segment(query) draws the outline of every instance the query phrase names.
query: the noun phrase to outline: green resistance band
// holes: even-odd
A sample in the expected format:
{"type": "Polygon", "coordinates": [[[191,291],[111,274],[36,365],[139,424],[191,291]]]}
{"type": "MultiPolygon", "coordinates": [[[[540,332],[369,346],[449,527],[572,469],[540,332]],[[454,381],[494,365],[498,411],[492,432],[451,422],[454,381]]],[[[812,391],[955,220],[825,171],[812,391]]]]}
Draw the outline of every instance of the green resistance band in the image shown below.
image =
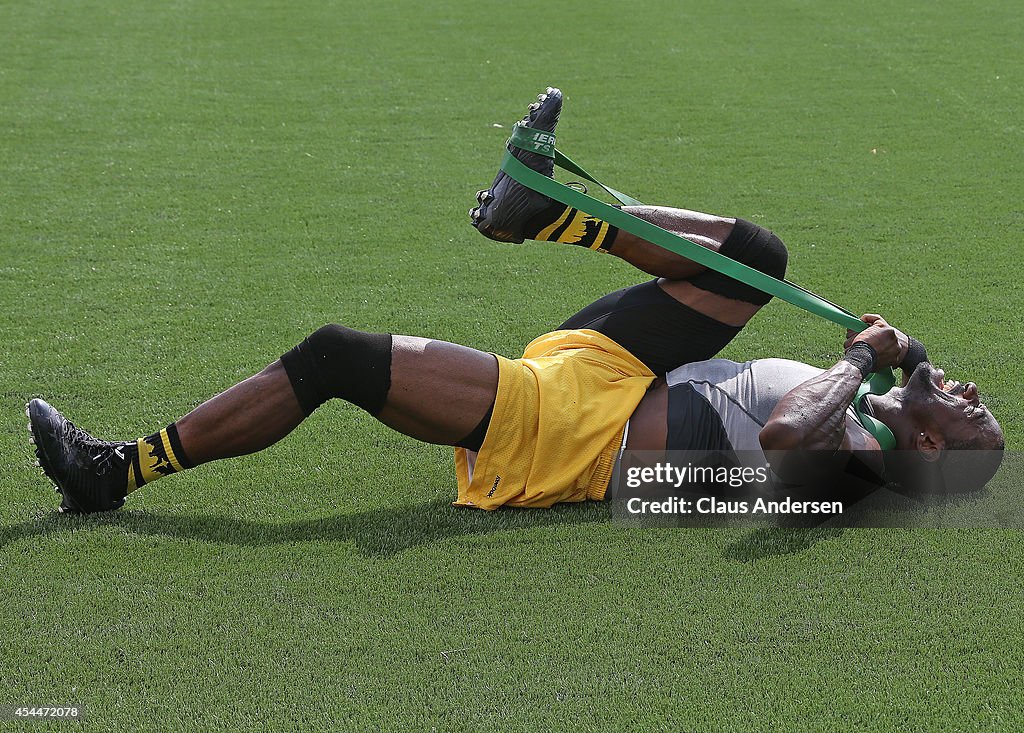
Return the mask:
{"type": "Polygon", "coordinates": [[[891,369],[885,369],[872,375],[869,379],[861,384],[853,402],[854,410],[860,422],[877,440],[882,450],[892,450],[896,448],[896,439],[890,428],[883,423],[862,410],[862,403],[867,394],[883,394],[889,391],[895,384],[895,375],[891,369]]]}
{"type": "MultiPolygon", "coordinates": [[[[582,211],[665,249],[785,301],[855,332],[863,331],[868,326],[849,311],[787,280],[780,280],[695,243],[535,171],[521,162],[507,149],[500,168],[517,182],[554,200],[582,211]]],[[[555,147],[555,135],[516,123],[512,131],[509,145],[554,159],[556,165],[599,186],[624,206],[642,206],[642,202],[603,184],[555,147]]],[[[883,449],[895,448],[895,439],[888,427],[861,410],[862,397],[867,394],[885,394],[895,385],[895,376],[890,368],[875,373],[860,388],[854,402],[854,408],[861,422],[876,438],[883,449]]]]}

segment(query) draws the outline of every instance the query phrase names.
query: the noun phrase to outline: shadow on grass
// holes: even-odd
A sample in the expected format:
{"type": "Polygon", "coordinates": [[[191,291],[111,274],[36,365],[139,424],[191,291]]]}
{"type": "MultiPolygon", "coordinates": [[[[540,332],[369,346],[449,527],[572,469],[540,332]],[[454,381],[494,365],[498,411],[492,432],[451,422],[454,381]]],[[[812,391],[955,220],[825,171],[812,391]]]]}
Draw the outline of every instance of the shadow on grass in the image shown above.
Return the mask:
{"type": "Polygon", "coordinates": [[[65,516],[56,512],[0,529],[0,549],[23,538],[109,526],[122,528],[126,533],[247,546],[261,546],[307,542],[352,542],[363,555],[390,555],[413,547],[430,544],[450,538],[498,533],[547,526],[608,522],[611,510],[603,504],[592,502],[557,506],[544,511],[507,509],[490,512],[452,507],[448,501],[437,500],[418,505],[378,509],[343,515],[281,523],[271,523],[226,516],[156,514],[140,510],[99,514],[86,517],[65,516]]]}
{"type": "MultiPolygon", "coordinates": [[[[251,520],[228,516],[161,514],[138,510],[79,517],[62,515],[55,512],[0,529],[0,549],[21,539],[113,526],[132,534],[246,546],[263,546],[309,542],[349,542],[364,556],[387,556],[415,547],[432,544],[451,538],[496,534],[547,526],[559,526],[611,521],[610,505],[592,502],[558,505],[548,510],[503,509],[493,512],[456,508],[443,499],[418,505],[370,510],[350,514],[279,523],[251,520]]],[[[845,530],[841,528],[773,528],[753,530],[727,545],[722,552],[725,559],[743,562],[769,557],[801,553],[822,541],[840,536],[845,530]]]]}
{"type": "Polygon", "coordinates": [[[722,554],[726,559],[747,562],[768,557],[796,554],[808,550],[819,542],[841,536],[845,529],[832,527],[798,528],[779,528],[774,527],[757,529],[726,546],[722,554]]]}

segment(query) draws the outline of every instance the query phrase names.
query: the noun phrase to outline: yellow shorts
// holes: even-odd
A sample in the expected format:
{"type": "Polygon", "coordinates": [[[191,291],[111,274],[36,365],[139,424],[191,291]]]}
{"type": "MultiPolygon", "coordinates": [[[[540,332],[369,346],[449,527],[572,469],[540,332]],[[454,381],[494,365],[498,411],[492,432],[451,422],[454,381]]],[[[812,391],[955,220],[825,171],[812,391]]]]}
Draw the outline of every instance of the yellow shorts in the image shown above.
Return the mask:
{"type": "Polygon", "coordinates": [[[521,359],[511,360],[498,356],[499,376],[496,403],[480,452],[455,448],[458,494],[455,504],[492,510],[502,506],[545,508],[558,502],[603,501],[627,421],[655,377],[645,365],[611,339],[593,330],[561,330],[538,337],[527,346],[521,359]]]}

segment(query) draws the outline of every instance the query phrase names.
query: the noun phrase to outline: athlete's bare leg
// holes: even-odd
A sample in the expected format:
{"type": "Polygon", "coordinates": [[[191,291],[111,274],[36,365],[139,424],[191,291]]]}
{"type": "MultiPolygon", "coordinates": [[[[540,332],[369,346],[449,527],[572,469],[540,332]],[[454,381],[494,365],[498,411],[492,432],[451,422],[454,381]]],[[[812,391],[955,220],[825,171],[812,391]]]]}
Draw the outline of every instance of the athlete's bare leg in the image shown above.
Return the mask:
{"type": "MultiPolygon", "coordinates": [[[[203,463],[259,451],[282,439],[293,430],[326,395],[305,406],[282,360],[277,360],[260,372],[207,401],[165,429],[138,441],[104,443],[69,425],[66,419],[42,400],[33,400],[27,407],[39,462],[64,495],[62,511],[85,513],[120,508],[127,493],[173,472],[203,463]]],[[[382,402],[373,409],[376,418],[393,429],[422,441],[449,445],[464,442],[483,421],[497,397],[498,365],[493,355],[447,342],[407,336],[391,336],[388,387],[380,387],[382,402]]],[[[351,384],[358,390],[362,379],[339,383],[329,368],[325,373],[304,375],[314,381],[335,379],[332,389],[351,384]]],[[[353,350],[345,359],[374,359],[374,353],[359,348],[357,338],[353,350]]]]}
{"type": "MultiPolygon", "coordinates": [[[[391,384],[384,407],[375,417],[391,428],[424,442],[453,445],[473,430],[493,404],[497,389],[497,363],[493,355],[452,343],[416,337],[394,336],[392,349],[391,384]]],[[[186,455],[195,464],[259,451],[280,440],[293,430],[305,417],[281,361],[277,360],[262,371],[205,402],[176,422],[178,433],[186,455]]]]}
{"type": "MultiPolygon", "coordinates": [[[[626,212],[685,238],[716,252],[732,231],[735,219],[682,209],[650,206],[624,207],[626,212]]],[[[705,267],[620,229],[617,235],[611,253],[646,273],[671,280],[687,279],[705,271],[705,267]]]]}
{"type": "MultiPolygon", "coordinates": [[[[734,326],[743,326],[754,316],[761,306],[703,290],[687,281],[706,270],[704,266],[624,231],[619,230],[611,253],[647,273],[662,278],[658,285],[676,300],[723,323],[734,326]]],[[[704,213],[675,208],[644,206],[625,208],[627,212],[716,252],[732,233],[736,220],[704,213]]]]}

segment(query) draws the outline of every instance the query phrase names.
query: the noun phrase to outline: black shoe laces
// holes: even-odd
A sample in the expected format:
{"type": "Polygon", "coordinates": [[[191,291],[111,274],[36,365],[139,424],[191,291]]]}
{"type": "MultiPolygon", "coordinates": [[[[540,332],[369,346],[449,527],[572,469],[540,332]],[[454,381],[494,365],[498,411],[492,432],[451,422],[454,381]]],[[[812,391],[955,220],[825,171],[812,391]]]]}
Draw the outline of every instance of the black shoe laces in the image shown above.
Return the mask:
{"type": "Polygon", "coordinates": [[[97,475],[105,475],[113,466],[114,462],[120,459],[116,451],[118,444],[98,439],[69,421],[65,421],[62,427],[62,438],[65,443],[76,450],[88,455],[92,462],[97,475]]]}

